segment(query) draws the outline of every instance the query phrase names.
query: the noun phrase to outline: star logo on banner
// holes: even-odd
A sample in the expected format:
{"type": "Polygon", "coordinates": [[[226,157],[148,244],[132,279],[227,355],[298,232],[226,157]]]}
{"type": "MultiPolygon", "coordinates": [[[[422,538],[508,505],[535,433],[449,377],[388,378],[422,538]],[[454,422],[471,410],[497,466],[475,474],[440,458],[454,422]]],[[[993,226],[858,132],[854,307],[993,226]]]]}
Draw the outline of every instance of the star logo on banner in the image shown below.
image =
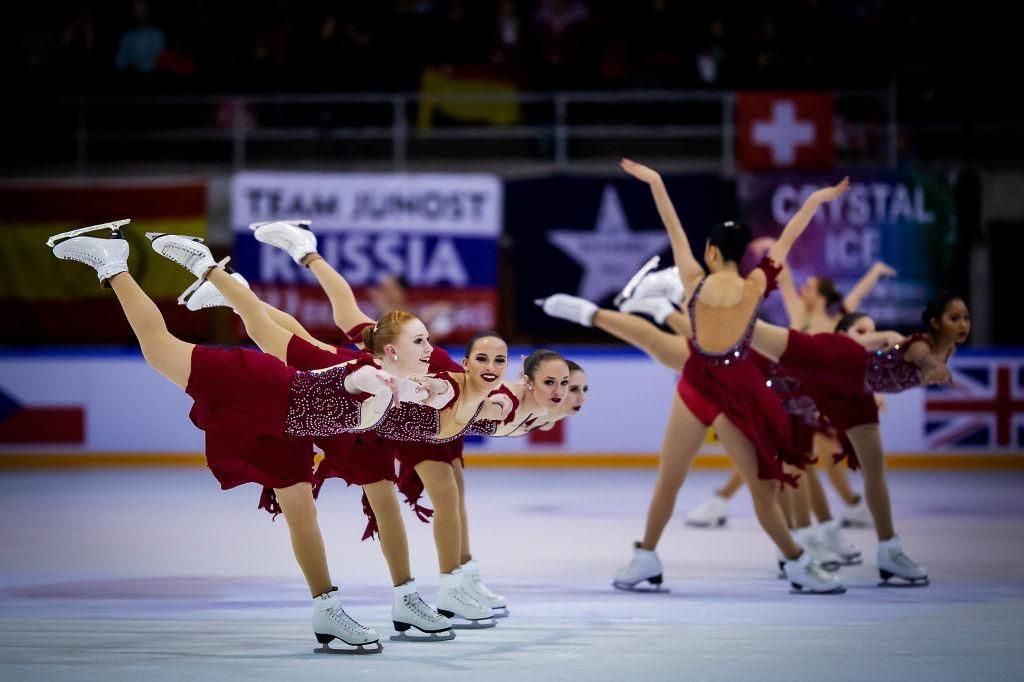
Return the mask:
{"type": "Polygon", "coordinates": [[[662,230],[652,231],[631,231],[618,194],[613,185],[607,184],[604,189],[594,231],[562,230],[553,230],[548,233],[548,240],[576,261],[585,270],[576,295],[591,301],[600,301],[610,294],[617,292],[649,258],[663,250],[669,243],[668,235],[662,230]]]}

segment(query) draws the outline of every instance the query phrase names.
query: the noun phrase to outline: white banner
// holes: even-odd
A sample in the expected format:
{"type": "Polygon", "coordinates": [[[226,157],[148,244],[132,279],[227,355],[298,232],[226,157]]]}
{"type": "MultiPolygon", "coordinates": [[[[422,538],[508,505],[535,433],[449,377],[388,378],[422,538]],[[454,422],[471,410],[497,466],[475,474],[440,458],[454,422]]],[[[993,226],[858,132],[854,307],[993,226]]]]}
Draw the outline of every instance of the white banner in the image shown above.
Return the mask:
{"type": "Polygon", "coordinates": [[[249,223],[278,219],[310,219],[316,231],[424,231],[440,234],[485,237],[498,237],[502,223],[502,182],[497,176],[480,174],[391,174],[264,172],[244,172],[234,175],[232,187],[231,221],[234,231],[245,231],[249,223]]]}

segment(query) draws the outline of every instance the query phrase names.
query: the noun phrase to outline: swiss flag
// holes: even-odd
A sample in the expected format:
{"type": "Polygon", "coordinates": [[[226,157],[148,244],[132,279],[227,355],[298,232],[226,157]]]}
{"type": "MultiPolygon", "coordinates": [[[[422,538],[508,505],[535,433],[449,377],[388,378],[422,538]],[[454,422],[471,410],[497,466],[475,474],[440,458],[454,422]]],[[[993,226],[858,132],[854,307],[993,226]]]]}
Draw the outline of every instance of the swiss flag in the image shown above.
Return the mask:
{"type": "Polygon", "coordinates": [[[833,99],[831,94],[814,92],[742,92],[738,94],[737,111],[739,144],[738,149],[738,163],[743,170],[794,169],[829,169],[834,167],[835,159],[832,137],[833,99]]]}

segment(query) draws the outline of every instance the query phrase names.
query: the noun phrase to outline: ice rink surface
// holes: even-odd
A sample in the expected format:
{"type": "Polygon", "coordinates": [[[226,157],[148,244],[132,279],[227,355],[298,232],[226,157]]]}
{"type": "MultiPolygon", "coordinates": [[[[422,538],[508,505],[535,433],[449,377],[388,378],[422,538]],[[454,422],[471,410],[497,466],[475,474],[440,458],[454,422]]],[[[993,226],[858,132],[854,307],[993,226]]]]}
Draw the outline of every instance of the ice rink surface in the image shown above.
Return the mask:
{"type": "MultiPolygon", "coordinates": [[[[313,656],[310,600],[290,550],[285,523],[256,510],[258,491],[253,485],[222,493],[208,471],[196,470],[4,473],[0,480],[0,680],[458,680],[543,682],[547,680],[865,680],[1024,679],[1024,472],[892,472],[890,481],[898,529],[909,555],[929,568],[932,586],[914,589],[878,589],[873,530],[852,530],[847,535],[865,552],[865,564],[840,571],[850,591],[842,596],[794,596],[776,576],[773,547],[757,527],[746,492],[738,493],[728,527],[717,531],[685,528],[680,519],[725,479],[725,471],[698,471],[688,479],[660,550],[668,594],[627,594],[610,588],[611,574],[631,557],[631,542],[640,537],[654,470],[467,470],[472,546],[486,582],[509,600],[511,615],[492,630],[460,632],[454,641],[434,644],[390,643],[391,583],[375,542],[358,542],[363,528],[358,490],[334,481],[325,486],[319,509],[333,575],[349,614],[382,633],[382,656],[313,656]]],[[[433,602],[438,568],[430,528],[407,514],[414,572],[423,597],[433,602]]]]}

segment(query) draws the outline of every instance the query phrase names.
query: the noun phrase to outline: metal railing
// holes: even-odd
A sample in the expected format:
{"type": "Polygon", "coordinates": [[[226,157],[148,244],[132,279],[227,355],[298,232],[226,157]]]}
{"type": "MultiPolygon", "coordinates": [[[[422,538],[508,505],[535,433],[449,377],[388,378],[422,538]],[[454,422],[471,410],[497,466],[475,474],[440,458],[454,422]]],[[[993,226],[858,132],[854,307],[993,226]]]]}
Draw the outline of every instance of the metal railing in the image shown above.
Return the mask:
{"type": "MultiPolygon", "coordinates": [[[[374,164],[397,171],[432,162],[529,162],[563,170],[595,161],[614,158],[639,147],[645,155],[677,160],[728,176],[735,175],[736,94],[722,91],[626,91],[474,94],[318,94],[81,98],[65,102],[57,119],[9,126],[3,133],[10,164],[19,164],[19,152],[44,163],[69,165],[81,175],[109,163],[209,163],[236,169],[272,164],[374,164]],[[486,123],[497,111],[505,116],[502,123],[486,123]],[[457,108],[475,106],[476,119],[457,108]]],[[[955,121],[901,127],[898,117],[896,87],[883,91],[834,91],[836,144],[841,163],[897,165],[907,135],[945,135],[961,128],[955,121]]],[[[985,127],[974,127],[972,133],[986,133],[985,127]]],[[[997,126],[988,133],[1006,132],[997,126]]]]}

